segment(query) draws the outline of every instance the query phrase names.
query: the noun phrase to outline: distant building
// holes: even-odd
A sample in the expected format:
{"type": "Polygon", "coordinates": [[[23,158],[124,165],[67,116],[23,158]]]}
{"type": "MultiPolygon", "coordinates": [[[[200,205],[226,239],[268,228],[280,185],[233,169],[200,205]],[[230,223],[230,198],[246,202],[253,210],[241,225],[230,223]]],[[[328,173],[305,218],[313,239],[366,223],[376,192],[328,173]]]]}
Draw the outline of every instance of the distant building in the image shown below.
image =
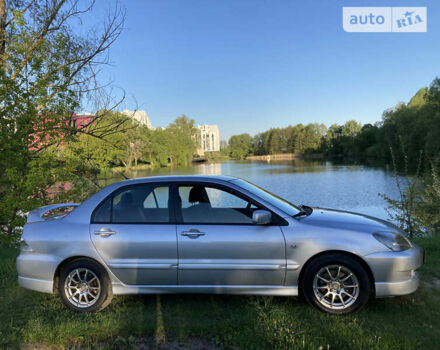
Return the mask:
{"type": "Polygon", "coordinates": [[[198,153],[201,154],[205,152],[215,152],[220,151],[220,138],[219,129],[217,125],[198,125],[197,128],[199,131],[198,139],[200,144],[200,150],[198,150],[198,153]]]}
{"type": "MultiPolygon", "coordinates": [[[[63,139],[64,137],[63,131],[57,131],[58,128],[61,129],[64,123],[66,127],[70,127],[79,130],[86,126],[90,125],[93,121],[94,115],[88,112],[83,113],[85,114],[74,114],[64,119],[58,117],[59,121],[50,117],[50,113],[46,116],[39,115],[39,117],[34,127],[35,132],[31,136],[31,141],[32,143],[29,148],[30,151],[34,151],[39,150],[43,147],[51,144],[58,138],[63,139]],[[39,129],[44,129],[44,125],[49,125],[53,132],[46,132],[42,131],[38,132],[39,129]]],[[[63,141],[61,140],[59,143],[59,147],[63,147],[63,141]]]]}
{"type": "Polygon", "coordinates": [[[138,121],[140,124],[145,126],[150,129],[153,129],[152,125],[146,112],[142,110],[136,111],[132,111],[125,109],[122,113],[138,121]]]}
{"type": "Polygon", "coordinates": [[[70,121],[71,125],[72,126],[78,129],[80,129],[85,126],[90,124],[92,120],[94,117],[95,116],[88,112],[85,112],[85,113],[81,115],[77,114],[73,114],[70,121]]]}

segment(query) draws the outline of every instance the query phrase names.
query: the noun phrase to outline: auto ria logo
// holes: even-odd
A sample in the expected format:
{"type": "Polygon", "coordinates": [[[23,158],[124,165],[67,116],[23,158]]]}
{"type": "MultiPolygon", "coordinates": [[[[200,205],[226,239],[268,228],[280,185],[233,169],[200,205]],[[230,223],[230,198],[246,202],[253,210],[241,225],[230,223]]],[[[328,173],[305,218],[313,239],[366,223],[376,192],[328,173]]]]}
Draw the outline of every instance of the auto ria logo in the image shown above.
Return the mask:
{"type": "Polygon", "coordinates": [[[343,29],[347,32],[427,32],[427,7],[343,7],[343,29]]]}

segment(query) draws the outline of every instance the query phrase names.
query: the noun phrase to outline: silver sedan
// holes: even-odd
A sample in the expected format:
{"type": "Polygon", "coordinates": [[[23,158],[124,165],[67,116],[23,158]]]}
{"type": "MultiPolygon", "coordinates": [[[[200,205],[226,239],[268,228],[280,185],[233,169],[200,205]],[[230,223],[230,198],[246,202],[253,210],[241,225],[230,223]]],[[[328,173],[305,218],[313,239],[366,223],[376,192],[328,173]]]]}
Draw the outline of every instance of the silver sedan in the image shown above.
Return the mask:
{"type": "Polygon", "coordinates": [[[264,295],[303,296],[308,303],[328,313],[345,314],[359,310],[371,296],[385,297],[409,294],[416,290],[419,282],[416,270],[424,263],[424,250],[407,240],[397,227],[385,221],[355,213],[303,206],[296,206],[244,180],[226,176],[166,176],[128,180],[113,184],[103,189],[81,204],[49,205],[30,212],[22,235],[21,252],[17,259],[18,283],[25,288],[48,293],[58,293],[66,306],[77,311],[97,311],[109,304],[114,294],[205,293],[264,295]],[[46,216],[53,210],[68,206],[75,207],[69,214],[46,216]]]}

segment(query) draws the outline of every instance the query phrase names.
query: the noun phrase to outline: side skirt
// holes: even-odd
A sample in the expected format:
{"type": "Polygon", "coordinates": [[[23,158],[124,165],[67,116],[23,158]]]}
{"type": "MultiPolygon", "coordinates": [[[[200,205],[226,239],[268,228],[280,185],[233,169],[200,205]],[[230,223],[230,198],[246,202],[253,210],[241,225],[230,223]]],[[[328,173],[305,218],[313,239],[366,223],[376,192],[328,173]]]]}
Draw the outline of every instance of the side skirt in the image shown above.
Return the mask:
{"type": "Polygon", "coordinates": [[[287,296],[298,296],[298,287],[274,286],[243,286],[237,285],[233,286],[225,285],[183,285],[179,286],[159,285],[126,285],[119,283],[113,283],[112,286],[113,290],[113,294],[177,294],[181,293],[200,294],[224,294],[247,295],[264,295],[287,296]]]}

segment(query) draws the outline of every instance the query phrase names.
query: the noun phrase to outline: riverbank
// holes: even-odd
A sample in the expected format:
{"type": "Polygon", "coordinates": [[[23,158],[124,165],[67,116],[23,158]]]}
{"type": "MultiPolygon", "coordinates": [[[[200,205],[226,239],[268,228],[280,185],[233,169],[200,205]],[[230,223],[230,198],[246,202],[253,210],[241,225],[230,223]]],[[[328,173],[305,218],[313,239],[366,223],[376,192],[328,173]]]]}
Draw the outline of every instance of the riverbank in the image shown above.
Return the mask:
{"type": "MultiPolygon", "coordinates": [[[[305,154],[283,153],[278,154],[262,155],[257,155],[247,156],[245,160],[262,161],[280,161],[300,159],[305,159],[309,160],[318,159],[320,160],[325,159],[325,155],[321,153],[305,154]]],[[[234,160],[233,158],[223,155],[211,155],[209,154],[205,156],[193,158],[191,163],[195,164],[202,163],[222,162],[223,161],[234,160]]],[[[128,171],[151,170],[172,167],[177,168],[179,167],[172,164],[165,166],[161,166],[158,164],[147,164],[143,163],[136,166],[132,166],[128,171]]],[[[127,168],[122,166],[116,166],[109,169],[114,173],[118,173],[127,171],[127,168]]]]}
{"type": "Polygon", "coordinates": [[[167,166],[162,166],[158,163],[144,163],[133,166],[128,169],[123,166],[114,166],[109,169],[111,173],[118,173],[130,171],[130,172],[134,171],[153,170],[172,168],[173,169],[186,168],[192,164],[221,162],[222,161],[231,160],[231,158],[227,156],[214,154],[216,155],[207,154],[206,156],[193,158],[191,162],[184,166],[175,165],[171,163],[166,165],[167,166]]]}
{"type": "Polygon", "coordinates": [[[132,166],[132,167],[128,169],[125,167],[121,166],[117,166],[110,168],[110,172],[115,173],[126,172],[127,170],[130,171],[146,170],[151,169],[159,168],[157,165],[156,167],[151,164],[140,164],[136,166],[132,166]]]}
{"type": "Polygon", "coordinates": [[[343,317],[326,315],[308,306],[297,298],[289,297],[224,296],[218,295],[160,295],[115,296],[111,304],[102,312],[95,314],[78,313],[65,309],[58,296],[28,291],[18,286],[14,260],[18,253],[17,249],[0,245],[0,348],[97,348],[116,349],[147,348],[178,349],[190,348],[203,349],[227,348],[246,349],[381,349],[436,349],[440,347],[440,290],[438,283],[440,276],[440,236],[416,241],[427,250],[426,264],[420,270],[422,284],[418,291],[412,295],[387,299],[372,299],[360,313],[343,317]]]}
{"type": "Polygon", "coordinates": [[[246,159],[247,160],[272,161],[284,160],[305,159],[323,159],[325,158],[324,154],[319,153],[313,154],[305,154],[285,153],[281,153],[279,154],[261,155],[247,156],[246,159]]]}

